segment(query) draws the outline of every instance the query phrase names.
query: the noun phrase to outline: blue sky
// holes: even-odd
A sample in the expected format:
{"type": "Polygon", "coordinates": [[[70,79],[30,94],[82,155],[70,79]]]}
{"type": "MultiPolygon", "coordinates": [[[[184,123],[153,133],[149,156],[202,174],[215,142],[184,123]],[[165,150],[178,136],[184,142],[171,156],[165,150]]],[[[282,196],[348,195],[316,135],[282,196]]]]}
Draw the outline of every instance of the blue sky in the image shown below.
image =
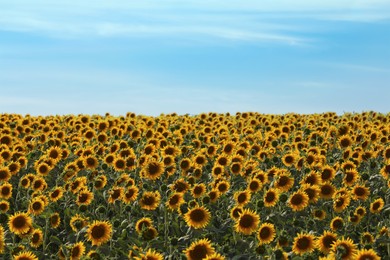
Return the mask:
{"type": "Polygon", "coordinates": [[[390,0],[358,1],[265,0],[261,1],[202,0],[180,1],[169,0],[151,1],[80,1],[73,3],[64,0],[52,1],[2,0],[0,6],[0,113],[14,113],[38,115],[59,114],[103,114],[107,112],[116,115],[123,115],[129,111],[139,114],[154,115],[173,112],[194,114],[211,111],[218,112],[256,111],[262,113],[318,113],[330,111],[341,113],[373,110],[386,113],[390,111],[390,0]]]}

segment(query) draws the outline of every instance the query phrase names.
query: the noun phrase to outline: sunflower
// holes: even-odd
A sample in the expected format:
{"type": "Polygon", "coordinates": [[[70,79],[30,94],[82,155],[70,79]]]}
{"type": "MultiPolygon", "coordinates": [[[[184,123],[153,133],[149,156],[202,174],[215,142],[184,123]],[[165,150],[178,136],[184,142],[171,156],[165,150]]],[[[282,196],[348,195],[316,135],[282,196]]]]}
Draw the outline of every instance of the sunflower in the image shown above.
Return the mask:
{"type": "Polygon", "coordinates": [[[75,243],[71,248],[70,251],[70,260],[77,260],[81,258],[85,253],[85,248],[86,250],[84,243],[80,241],[80,242],[75,243]]]}
{"type": "Polygon", "coordinates": [[[9,167],[1,167],[0,170],[0,181],[7,182],[8,182],[8,181],[11,177],[11,173],[9,169],[7,168],[9,167]]]}
{"type": "Polygon", "coordinates": [[[39,260],[37,256],[33,253],[30,251],[22,251],[20,252],[16,255],[14,256],[14,260],[39,260]]]}
{"type": "Polygon", "coordinates": [[[55,161],[56,162],[60,160],[61,159],[62,149],[58,147],[54,146],[54,147],[49,148],[46,153],[48,157],[55,161]]]}
{"type": "Polygon", "coordinates": [[[314,210],[313,214],[314,218],[319,219],[317,220],[321,220],[325,219],[326,215],[326,212],[323,210],[315,209],[317,210],[314,210]]]}
{"type": "Polygon", "coordinates": [[[260,218],[258,214],[253,211],[249,209],[243,209],[243,212],[240,214],[238,219],[236,220],[235,227],[236,232],[242,233],[246,235],[249,235],[256,231],[260,221],[260,218]]]}
{"type": "Polygon", "coordinates": [[[355,259],[358,260],[379,260],[382,258],[372,249],[362,249],[358,251],[357,251],[355,259]]]}
{"type": "Polygon", "coordinates": [[[339,213],[346,209],[350,203],[350,197],[351,196],[344,194],[343,195],[335,196],[333,200],[333,208],[335,212],[339,213]]]}
{"type": "Polygon", "coordinates": [[[158,236],[158,232],[156,228],[152,226],[148,227],[143,230],[141,235],[143,239],[148,241],[153,239],[157,237],[158,236]]]}
{"type": "Polygon", "coordinates": [[[223,180],[219,181],[216,185],[216,188],[220,194],[224,194],[228,191],[230,187],[230,183],[229,182],[225,180],[223,180]]]}
{"type": "Polygon", "coordinates": [[[315,238],[313,235],[306,233],[299,233],[294,239],[292,250],[294,254],[301,255],[305,254],[306,253],[310,253],[314,250],[315,246],[315,238]]]}
{"type": "Polygon", "coordinates": [[[32,225],[32,220],[30,216],[26,213],[18,212],[14,214],[9,218],[8,225],[10,231],[18,235],[24,234],[28,232],[31,229],[32,225]]]}
{"type": "Polygon", "coordinates": [[[355,210],[354,213],[361,217],[363,217],[366,213],[366,209],[362,206],[358,206],[355,210]]]}
{"type": "Polygon", "coordinates": [[[141,234],[144,229],[149,227],[153,226],[153,222],[151,218],[147,217],[143,217],[136,222],[135,227],[137,233],[140,234],[141,234]]]}
{"type": "Polygon", "coordinates": [[[50,219],[50,224],[52,228],[56,228],[60,225],[61,219],[59,213],[55,212],[56,213],[51,214],[50,219]]]}
{"type": "Polygon", "coordinates": [[[116,157],[118,158],[115,158],[113,162],[113,166],[115,170],[115,171],[120,172],[126,169],[126,161],[122,158],[116,157]]]}
{"type": "Polygon", "coordinates": [[[108,203],[112,204],[113,203],[118,200],[122,200],[124,193],[124,189],[123,187],[119,187],[115,186],[109,192],[108,203]]]}
{"type": "Polygon", "coordinates": [[[323,183],[330,181],[335,177],[336,172],[334,168],[330,166],[325,166],[324,168],[323,166],[321,173],[320,172],[321,179],[323,183]]]}
{"type": "Polygon", "coordinates": [[[257,237],[259,241],[260,244],[268,244],[272,242],[274,240],[276,233],[274,225],[270,223],[262,223],[260,227],[257,232],[257,237]]]}
{"type": "Polygon", "coordinates": [[[282,173],[276,177],[276,180],[274,186],[276,188],[282,192],[284,192],[290,190],[294,184],[294,178],[290,177],[290,175],[285,173],[282,173]]]}
{"type": "Polygon", "coordinates": [[[352,141],[351,137],[348,136],[348,135],[344,135],[340,137],[338,141],[339,146],[344,149],[347,148],[352,145],[353,141],[352,141]]]}
{"type": "Polygon", "coordinates": [[[200,260],[204,259],[209,255],[215,254],[215,250],[210,240],[206,239],[199,239],[199,240],[192,242],[190,246],[182,252],[186,253],[185,254],[188,260],[200,260]]]}
{"type": "Polygon", "coordinates": [[[40,175],[44,176],[48,175],[49,171],[50,173],[51,168],[47,163],[43,162],[42,162],[36,165],[36,172],[40,175]]]}
{"type": "Polygon", "coordinates": [[[344,222],[342,218],[340,217],[335,217],[331,220],[330,227],[333,231],[335,231],[341,229],[344,227],[344,222]]]}
{"type": "Polygon", "coordinates": [[[184,219],[188,226],[193,228],[198,229],[206,227],[209,223],[211,218],[211,215],[209,210],[203,206],[195,206],[195,207],[191,209],[184,215],[184,219]]]}
{"type": "Polygon", "coordinates": [[[350,238],[340,238],[342,239],[337,239],[332,245],[330,253],[330,256],[335,258],[336,259],[336,256],[341,258],[337,258],[338,259],[346,260],[347,259],[355,259],[357,251],[357,247],[350,238]]]}
{"type": "Polygon", "coordinates": [[[335,193],[336,192],[336,188],[330,183],[326,183],[320,186],[320,194],[319,194],[321,198],[326,199],[331,199],[335,193]]]}
{"type": "Polygon", "coordinates": [[[98,165],[99,163],[95,156],[91,155],[84,157],[84,165],[85,165],[87,169],[91,169],[91,170],[95,169],[98,165]]]}
{"type": "Polygon", "coordinates": [[[129,204],[131,202],[135,201],[137,199],[139,192],[139,191],[138,187],[134,186],[129,186],[131,187],[127,187],[123,195],[122,200],[124,203],[129,204]]]}
{"type": "Polygon", "coordinates": [[[170,155],[167,155],[163,157],[162,161],[165,167],[167,167],[173,165],[175,163],[175,159],[174,156],[170,155]]]}
{"type": "Polygon", "coordinates": [[[317,242],[317,249],[319,249],[322,253],[327,254],[329,253],[331,249],[334,242],[336,242],[337,238],[337,236],[335,233],[328,231],[324,231],[322,235],[318,237],[317,242]]]}
{"type": "Polygon", "coordinates": [[[292,208],[293,211],[301,211],[307,207],[309,202],[309,197],[304,191],[298,190],[291,195],[288,201],[288,204],[290,208],[292,208]]]}
{"type": "Polygon", "coordinates": [[[58,186],[56,187],[50,192],[49,197],[52,202],[55,202],[62,198],[64,190],[63,187],[58,187],[58,186]]]}
{"type": "Polygon", "coordinates": [[[8,183],[9,182],[5,182],[1,185],[0,186],[0,198],[6,199],[7,200],[12,197],[12,192],[13,188],[12,184],[8,183]]]}
{"type": "Polygon", "coordinates": [[[285,166],[287,167],[291,167],[296,162],[297,158],[298,157],[294,154],[292,153],[288,153],[286,154],[282,157],[282,161],[285,166]]]}
{"type": "Polygon", "coordinates": [[[247,190],[243,190],[245,191],[236,191],[234,194],[234,198],[237,204],[237,205],[242,206],[246,205],[250,201],[251,197],[251,193],[247,190]]]}
{"type": "Polygon", "coordinates": [[[194,198],[198,198],[202,196],[206,191],[206,185],[203,183],[198,184],[194,185],[192,189],[191,188],[191,193],[194,198]]]}
{"type": "Polygon", "coordinates": [[[37,248],[43,243],[43,233],[41,229],[34,229],[31,236],[30,240],[30,244],[32,247],[37,248]]]}
{"type": "Polygon", "coordinates": [[[322,183],[322,179],[318,173],[314,171],[312,171],[312,172],[308,174],[302,179],[301,184],[319,185],[323,184],[322,183]]]}
{"type": "Polygon", "coordinates": [[[370,244],[374,243],[375,239],[373,235],[372,234],[368,232],[364,232],[361,236],[361,243],[364,244],[370,244]]]}
{"type": "Polygon", "coordinates": [[[92,224],[90,224],[87,230],[87,234],[86,234],[88,241],[91,241],[92,245],[100,246],[101,245],[105,243],[109,240],[110,240],[112,233],[112,226],[109,222],[105,221],[99,221],[95,220],[92,224]]]}
{"type": "Polygon", "coordinates": [[[377,213],[381,213],[379,212],[383,209],[384,205],[384,202],[382,198],[379,198],[377,199],[373,202],[370,204],[370,212],[375,214],[377,213]]]}
{"type": "Polygon", "coordinates": [[[230,215],[232,219],[237,220],[242,212],[243,212],[243,208],[239,206],[234,206],[230,211],[230,215]]]}
{"type": "Polygon", "coordinates": [[[255,193],[261,189],[263,184],[262,183],[261,181],[256,178],[254,178],[250,180],[247,186],[247,188],[251,193],[255,193]]]}
{"type": "Polygon", "coordinates": [[[69,224],[74,232],[77,232],[83,228],[88,225],[88,218],[85,217],[78,214],[75,215],[71,217],[69,224]]]}
{"type": "Polygon", "coordinates": [[[94,198],[94,193],[88,190],[81,190],[78,194],[77,196],[76,203],[79,206],[83,205],[87,205],[91,204],[91,203],[94,198]]]}
{"type": "Polygon", "coordinates": [[[211,172],[213,177],[216,179],[219,178],[224,175],[225,171],[223,166],[219,165],[214,165],[211,172]]]}
{"type": "Polygon", "coordinates": [[[140,200],[139,199],[139,203],[142,209],[149,210],[155,210],[159,205],[161,199],[161,195],[160,194],[157,190],[153,192],[148,191],[144,192],[140,200]]]}
{"type": "Polygon", "coordinates": [[[26,189],[30,187],[31,183],[30,179],[27,177],[27,175],[23,177],[19,180],[21,181],[19,182],[22,187],[26,189]]]}
{"type": "Polygon", "coordinates": [[[46,180],[41,177],[35,177],[33,181],[31,186],[34,191],[42,191],[46,189],[47,185],[46,180]]]}
{"type": "Polygon", "coordinates": [[[153,249],[151,249],[149,248],[147,252],[145,254],[141,253],[140,256],[141,257],[137,257],[134,259],[141,260],[163,260],[164,258],[163,254],[160,253],[153,249]]]}
{"type": "Polygon", "coordinates": [[[279,191],[277,189],[271,188],[265,192],[264,195],[263,202],[264,200],[264,206],[267,207],[272,207],[276,205],[279,199],[279,191]]]}
{"type": "Polygon", "coordinates": [[[346,186],[350,186],[354,185],[354,184],[359,178],[359,174],[357,170],[355,169],[351,169],[353,170],[349,170],[345,171],[345,175],[343,181],[343,182],[346,186]]]}
{"type": "Polygon", "coordinates": [[[189,189],[189,185],[188,184],[183,178],[180,178],[176,180],[171,187],[171,190],[182,193],[184,193],[189,189]]]}
{"type": "Polygon", "coordinates": [[[388,160],[389,162],[381,168],[380,173],[383,177],[384,179],[388,179],[390,175],[390,160],[388,160]]]}
{"type": "Polygon", "coordinates": [[[5,200],[1,200],[0,203],[0,212],[5,213],[9,210],[10,206],[10,203],[9,202],[5,200]]]}
{"type": "Polygon", "coordinates": [[[318,200],[320,192],[320,189],[318,185],[314,185],[304,184],[302,185],[301,186],[301,190],[302,190],[308,195],[309,199],[309,203],[316,203],[318,200]]]}
{"type": "Polygon", "coordinates": [[[182,171],[185,172],[189,170],[191,168],[192,164],[191,160],[188,158],[184,158],[179,162],[179,166],[182,171]]]}
{"type": "Polygon", "coordinates": [[[33,198],[30,202],[28,210],[28,213],[35,215],[39,215],[44,211],[45,207],[45,203],[39,198],[33,198]]]}
{"type": "Polygon", "coordinates": [[[98,190],[102,189],[106,186],[107,182],[107,177],[104,175],[101,175],[97,176],[94,182],[94,188],[98,190]]]}
{"type": "Polygon", "coordinates": [[[161,162],[157,161],[153,159],[150,159],[144,166],[142,172],[144,177],[151,180],[155,180],[159,178],[160,178],[164,171],[164,164],[161,162]]]}
{"type": "Polygon", "coordinates": [[[202,154],[197,154],[196,156],[195,154],[194,161],[195,166],[200,167],[204,166],[207,162],[207,158],[202,154]]]}

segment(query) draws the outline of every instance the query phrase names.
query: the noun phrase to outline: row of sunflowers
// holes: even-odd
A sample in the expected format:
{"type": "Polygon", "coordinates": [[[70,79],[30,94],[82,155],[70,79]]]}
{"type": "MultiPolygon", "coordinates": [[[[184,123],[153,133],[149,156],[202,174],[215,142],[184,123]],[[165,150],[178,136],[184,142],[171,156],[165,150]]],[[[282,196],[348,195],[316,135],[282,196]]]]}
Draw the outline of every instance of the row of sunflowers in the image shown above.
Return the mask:
{"type": "Polygon", "coordinates": [[[249,112],[232,114],[204,113],[197,115],[162,114],[156,117],[128,113],[124,116],[102,115],[37,116],[12,114],[0,114],[0,257],[6,259],[30,260],[41,259],[142,259],[149,260],[172,259],[208,260],[239,259],[384,259],[390,255],[390,115],[372,112],[358,113],[289,114],[277,115],[249,112]]]}

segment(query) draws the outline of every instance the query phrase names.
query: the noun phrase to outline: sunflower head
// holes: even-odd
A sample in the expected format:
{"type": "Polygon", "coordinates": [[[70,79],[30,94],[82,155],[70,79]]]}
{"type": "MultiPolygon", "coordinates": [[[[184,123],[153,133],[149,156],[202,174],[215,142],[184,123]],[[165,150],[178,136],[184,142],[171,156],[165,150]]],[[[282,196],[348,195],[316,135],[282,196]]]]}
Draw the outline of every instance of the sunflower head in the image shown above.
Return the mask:
{"type": "Polygon", "coordinates": [[[90,224],[87,230],[87,234],[86,234],[88,241],[89,241],[94,245],[99,246],[109,241],[111,237],[112,233],[112,225],[107,221],[99,221],[95,220],[92,224],[90,224]]]}

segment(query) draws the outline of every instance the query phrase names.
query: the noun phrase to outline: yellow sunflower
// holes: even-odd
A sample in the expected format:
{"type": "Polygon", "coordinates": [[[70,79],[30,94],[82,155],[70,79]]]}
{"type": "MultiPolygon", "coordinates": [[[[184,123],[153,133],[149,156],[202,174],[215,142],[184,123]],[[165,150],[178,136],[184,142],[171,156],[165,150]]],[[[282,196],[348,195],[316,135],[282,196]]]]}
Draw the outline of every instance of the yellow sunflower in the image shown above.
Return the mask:
{"type": "Polygon", "coordinates": [[[203,206],[196,206],[188,211],[184,216],[184,219],[189,227],[191,227],[197,229],[206,227],[210,221],[211,217],[210,211],[208,209],[203,206]]]}
{"type": "Polygon", "coordinates": [[[61,221],[61,219],[59,213],[56,212],[54,213],[50,216],[50,224],[52,228],[56,228],[60,225],[61,221]]]}
{"type": "Polygon", "coordinates": [[[9,218],[8,225],[10,231],[18,235],[21,235],[26,233],[31,229],[32,225],[32,220],[30,216],[26,213],[18,212],[14,214],[9,218]]]}
{"type": "Polygon", "coordinates": [[[384,200],[381,198],[376,199],[374,202],[373,201],[370,205],[370,212],[375,214],[380,213],[381,209],[382,210],[384,206],[384,200]]]}
{"type": "Polygon", "coordinates": [[[379,260],[382,258],[372,249],[362,249],[358,251],[357,251],[355,259],[358,260],[379,260]]]}
{"type": "Polygon", "coordinates": [[[163,254],[160,253],[153,249],[150,249],[150,247],[146,253],[142,253],[141,252],[140,257],[135,257],[136,260],[163,260],[164,258],[163,254]]]}
{"type": "Polygon", "coordinates": [[[77,260],[81,258],[85,253],[85,248],[86,250],[84,243],[80,241],[80,242],[75,243],[71,248],[70,251],[70,260],[77,260]]]}
{"type": "Polygon", "coordinates": [[[259,241],[260,244],[267,244],[271,243],[274,239],[276,235],[276,233],[274,225],[270,223],[262,223],[260,227],[257,232],[257,237],[259,241]]]}
{"type": "Polygon", "coordinates": [[[38,248],[43,242],[43,233],[41,229],[34,229],[32,232],[30,240],[30,245],[35,248],[38,248]]]}
{"type": "Polygon", "coordinates": [[[112,233],[112,225],[107,221],[100,221],[96,220],[91,224],[90,224],[87,230],[87,234],[86,234],[88,241],[89,241],[94,245],[99,246],[109,241],[111,237],[112,233]]]}
{"type": "Polygon", "coordinates": [[[23,251],[21,252],[20,252],[16,255],[14,256],[14,260],[39,260],[37,256],[33,253],[30,251],[23,251]]]}
{"type": "Polygon", "coordinates": [[[142,209],[149,210],[154,210],[158,207],[160,203],[161,197],[160,193],[157,190],[153,192],[147,191],[145,191],[139,201],[139,203],[142,209]]]}
{"type": "Polygon", "coordinates": [[[155,180],[161,177],[161,176],[164,172],[164,164],[161,162],[157,161],[153,159],[150,159],[144,166],[142,170],[143,177],[144,177],[151,180],[155,180]]]}
{"type": "Polygon", "coordinates": [[[242,206],[246,205],[250,201],[251,197],[251,193],[247,190],[243,190],[245,191],[236,191],[234,194],[234,198],[237,204],[237,205],[242,206]]]}
{"type": "Polygon", "coordinates": [[[309,196],[303,191],[300,190],[295,192],[289,197],[288,204],[290,208],[292,208],[293,211],[301,211],[307,207],[308,205],[309,200],[309,196]]]}
{"type": "Polygon", "coordinates": [[[183,251],[185,254],[188,260],[200,260],[204,259],[209,255],[215,254],[215,250],[210,240],[206,239],[201,239],[191,243],[191,244],[188,248],[183,251]]]}
{"type": "Polygon", "coordinates": [[[274,207],[277,203],[279,199],[279,194],[280,194],[278,190],[273,188],[269,188],[264,194],[264,198],[263,199],[265,208],[266,207],[274,207]]]}
{"type": "Polygon", "coordinates": [[[256,231],[260,221],[260,218],[258,214],[253,211],[249,209],[243,209],[243,212],[240,214],[238,219],[236,220],[235,227],[236,232],[242,233],[246,235],[249,235],[256,231]]]}
{"type": "Polygon", "coordinates": [[[147,217],[144,217],[140,219],[136,222],[135,226],[136,232],[140,234],[141,233],[143,229],[150,227],[153,225],[153,222],[151,218],[147,217]]]}
{"type": "Polygon", "coordinates": [[[317,244],[317,249],[321,251],[322,253],[327,254],[329,253],[331,249],[334,242],[336,242],[337,238],[337,236],[335,233],[328,231],[324,231],[322,235],[318,237],[317,244]]]}
{"type": "Polygon", "coordinates": [[[166,203],[166,205],[170,210],[174,210],[179,208],[185,201],[182,193],[175,192],[169,197],[166,203]]]}
{"type": "Polygon", "coordinates": [[[294,239],[292,250],[294,254],[301,255],[305,254],[306,253],[311,253],[315,248],[315,238],[312,234],[304,233],[299,233],[294,239]]]}
{"type": "Polygon", "coordinates": [[[350,238],[343,238],[336,240],[333,244],[330,252],[330,256],[334,257],[338,256],[343,260],[351,259],[355,259],[357,251],[357,247],[350,238]]]}
{"type": "Polygon", "coordinates": [[[1,185],[0,186],[0,198],[2,198],[8,200],[10,197],[11,199],[13,187],[12,184],[8,183],[9,182],[5,182],[1,185]]]}

